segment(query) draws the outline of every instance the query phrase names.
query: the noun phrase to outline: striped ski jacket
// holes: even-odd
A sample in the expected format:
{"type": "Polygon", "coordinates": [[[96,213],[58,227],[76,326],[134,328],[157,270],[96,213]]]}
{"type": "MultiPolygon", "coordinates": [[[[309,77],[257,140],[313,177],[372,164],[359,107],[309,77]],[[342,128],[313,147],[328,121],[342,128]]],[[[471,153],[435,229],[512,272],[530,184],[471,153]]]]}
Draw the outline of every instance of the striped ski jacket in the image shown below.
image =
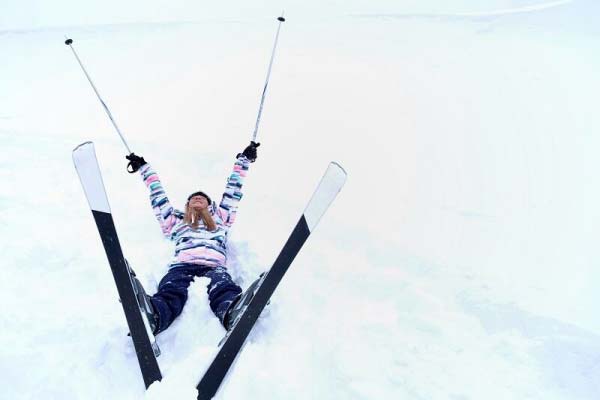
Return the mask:
{"type": "Polygon", "coordinates": [[[214,267],[225,267],[227,259],[226,245],[229,228],[234,223],[239,202],[242,197],[241,188],[250,164],[246,157],[240,156],[235,162],[233,171],[227,180],[226,188],[218,207],[214,201],[209,206],[213,218],[217,226],[217,230],[209,231],[200,220],[199,228],[195,229],[183,221],[184,212],[173,208],[156,173],[148,163],[139,169],[144,182],[150,191],[150,200],[152,208],[165,237],[175,242],[175,254],[170,264],[170,268],[192,264],[197,264],[214,267]]]}

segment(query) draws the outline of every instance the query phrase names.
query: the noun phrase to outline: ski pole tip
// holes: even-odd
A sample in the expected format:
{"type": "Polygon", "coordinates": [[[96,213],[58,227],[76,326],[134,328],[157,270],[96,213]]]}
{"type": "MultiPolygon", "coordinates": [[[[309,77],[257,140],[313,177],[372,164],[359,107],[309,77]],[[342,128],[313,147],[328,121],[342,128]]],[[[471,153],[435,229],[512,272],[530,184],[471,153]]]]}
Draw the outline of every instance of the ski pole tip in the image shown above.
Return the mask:
{"type": "Polygon", "coordinates": [[[73,40],[71,39],[67,39],[65,42],[66,45],[71,45],[73,42],[73,40]]]}
{"type": "Polygon", "coordinates": [[[285,22],[285,18],[281,16],[276,19],[281,22],[285,22]]]}

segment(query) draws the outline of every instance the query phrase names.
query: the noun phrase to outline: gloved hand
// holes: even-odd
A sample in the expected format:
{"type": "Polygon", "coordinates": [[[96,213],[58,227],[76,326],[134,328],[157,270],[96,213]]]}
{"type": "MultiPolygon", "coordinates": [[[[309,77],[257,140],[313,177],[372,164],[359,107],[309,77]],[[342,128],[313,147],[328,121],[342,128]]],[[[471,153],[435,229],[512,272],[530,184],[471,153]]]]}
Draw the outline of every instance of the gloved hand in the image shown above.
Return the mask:
{"type": "Polygon", "coordinates": [[[133,152],[125,157],[129,162],[127,166],[127,169],[129,173],[134,173],[138,171],[142,166],[146,164],[146,162],[143,157],[135,155],[133,152]]]}
{"type": "Polygon", "coordinates": [[[237,156],[238,158],[242,155],[246,157],[250,162],[254,162],[257,158],[257,149],[260,145],[260,143],[257,143],[253,141],[251,141],[250,145],[247,146],[241,154],[240,152],[237,156]]]}

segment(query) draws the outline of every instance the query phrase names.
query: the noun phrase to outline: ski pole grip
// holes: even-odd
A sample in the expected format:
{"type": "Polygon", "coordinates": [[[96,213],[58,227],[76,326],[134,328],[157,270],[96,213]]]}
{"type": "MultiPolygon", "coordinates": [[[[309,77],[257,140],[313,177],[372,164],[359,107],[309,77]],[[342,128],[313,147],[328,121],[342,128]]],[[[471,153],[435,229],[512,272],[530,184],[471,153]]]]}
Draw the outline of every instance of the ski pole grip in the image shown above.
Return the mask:
{"type": "Polygon", "coordinates": [[[279,20],[277,21],[284,22],[285,22],[285,18],[281,16],[277,18],[279,20]]]}
{"type": "Polygon", "coordinates": [[[126,168],[128,173],[132,174],[136,172],[137,172],[133,167],[131,161],[127,164],[127,167],[126,168]],[[131,170],[130,168],[131,166],[131,170]]]}
{"type": "Polygon", "coordinates": [[[65,42],[66,45],[71,45],[73,42],[73,40],[71,39],[67,39],[65,42]]]}

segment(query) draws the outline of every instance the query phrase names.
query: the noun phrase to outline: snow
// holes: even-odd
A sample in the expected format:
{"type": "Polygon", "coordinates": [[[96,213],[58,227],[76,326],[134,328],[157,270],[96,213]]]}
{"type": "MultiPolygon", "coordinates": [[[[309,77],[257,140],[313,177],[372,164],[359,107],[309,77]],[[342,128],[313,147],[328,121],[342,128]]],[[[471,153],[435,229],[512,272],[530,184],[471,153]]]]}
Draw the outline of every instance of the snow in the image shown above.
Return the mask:
{"type": "Polygon", "coordinates": [[[125,173],[124,147],[63,39],[68,35],[131,147],[156,167],[174,204],[181,204],[190,192],[201,189],[217,198],[236,154],[247,145],[253,129],[279,13],[284,8],[287,21],[283,25],[258,137],[262,145],[245,184],[245,193],[232,236],[231,274],[244,288],[275,259],[330,160],[338,161],[349,174],[347,184],[298,256],[245,347],[218,398],[281,399],[596,399],[600,397],[600,322],[597,290],[600,187],[597,182],[600,117],[596,111],[600,89],[599,6],[594,1],[360,1],[292,4],[272,1],[233,7],[178,0],[167,6],[157,1],[107,2],[5,2],[0,18],[0,181],[0,250],[3,255],[0,284],[0,382],[6,399],[194,399],[194,389],[224,333],[208,306],[203,278],[193,283],[183,316],[157,338],[163,353],[158,360],[165,379],[145,391],[106,259],[70,157],[73,148],[86,140],[94,141],[123,251],[150,292],[165,272],[173,247],[162,239],[140,178],[125,173]]]}

